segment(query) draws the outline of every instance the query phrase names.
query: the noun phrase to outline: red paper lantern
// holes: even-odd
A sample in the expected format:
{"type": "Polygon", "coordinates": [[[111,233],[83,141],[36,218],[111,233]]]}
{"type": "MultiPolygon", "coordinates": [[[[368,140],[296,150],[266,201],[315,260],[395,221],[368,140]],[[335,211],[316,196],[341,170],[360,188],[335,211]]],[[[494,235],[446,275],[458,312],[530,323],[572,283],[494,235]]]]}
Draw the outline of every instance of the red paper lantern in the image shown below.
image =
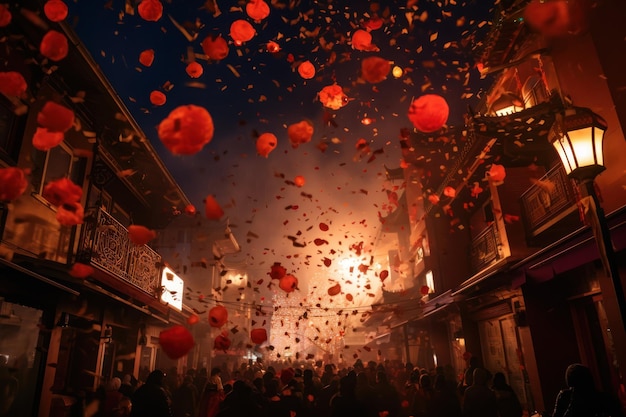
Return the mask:
{"type": "Polygon", "coordinates": [[[24,193],[28,185],[28,181],[26,180],[24,172],[22,169],[14,167],[10,167],[6,168],[0,168],[0,201],[11,201],[16,199],[24,193]]]}
{"type": "Polygon", "coordinates": [[[290,274],[283,276],[279,281],[279,288],[288,293],[292,292],[297,288],[298,284],[298,279],[294,276],[290,274]]]}
{"type": "Polygon", "coordinates": [[[426,294],[427,296],[430,292],[430,288],[426,285],[422,285],[420,289],[420,293],[425,296],[426,294]]]}
{"type": "Polygon", "coordinates": [[[338,283],[335,284],[335,285],[329,288],[328,289],[327,291],[329,296],[334,296],[340,293],[341,291],[341,285],[338,283]]]}
{"type": "Polygon", "coordinates": [[[218,220],[224,215],[224,211],[216,200],[213,195],[209,195],[204,199],[205,207],[205,217],[210,220],[218,220]]]}
{"type": "Polygon", "coordinates": [[[372,56],[373,57],[368,57],[362,60],[361,64],[361,68],[362,78],[366,81],[370,83],[375,84],[380,82],[386,79],[387,75],[390,71],[391,65],[389,61],[385,59],[380,57],[372,56]]]}
{"type": "Polygon", "coordinates": [[[492,164],[487,174],[489,180],[492,181],[496,182],[500,182],[504,180],[506,176],[506,171],[504,166],[503,165],[495,164],[496,163],[492,164]]]}
{"type": "Polygon", "coordinates": [[[138,12],[141,18],[147,21],[158,21],[162,17],[163,11],[163,6],[159,0],[142,0],[138,7],[138,12]]]}
{"type": "Polygon", "coordinates": [[[383,282],[387,279],[389,275],[389,271],[387,270],[382,270],[379,275],[379,279],[383,282]]]}
{"type": "Polygon", "coordinates": [[[84,279],[92,275],[95,271],[95,269],[89,265],[77,262],[73,264],[69,272],[70,276],[75,278],[84,279]]]}
{"type": "Polygon", "coordinates": [[[297,123],[292,124],[288,126],[287,132],[289,140],[293,148],[297,148],[299,145],[310,142],[312,138],[314,131],[314,126],[310,121],[304,120],[297,123]]]}
{"type": "Polygon", "coordinates": [[[294,178],[294,184],[299,187],[301,187],[305,185],[306,181],[304,177],[305,176],[299,175],[294,178]]]}
{"type": "Polygon", "coordinates": [[[238,19],[233,22],[230,27],[230,35],[236,45],[239,46],[253,38],[256,32],[253,26],[247,21],[242,19],[238,19]]]}
{"type": "Polygon", "coordinates": [[[270,152],[271,152],[276,148],[278,140],[274,134],[270,133],[262,133],[258,138],[256,142],[256,149],[258,154],[263,157],[267,158],[270,152]]]}
{"type": "Polygon", "coordinates": [[[377,16],[373,16],[373,17],[364,22],[363,27],[368,31],[376,30],[381,28],[384,22],[381,18],[377,16]]]}
{"type": "Polygon", "coordinates": [[[55,22],[60,22],[64,20],[68,15],[68,8],[66,4],[61,0],[48,0],[44,5],[44,14],[50,21],[55,22]]]}
{"type": "Polygon", "coordinates": [[[192,78],[199,78],[203,73],[203,68],[201,64],[197,62],[193,61],[195,62],[191,62],[187,65],[186,70],[187,74],[192,78]]]}
{"type": "Polygon", "coordinates": [[[298,65],[298,72],[300,76],[304,79],[312,79],[315,75],[316,71],[315,67],[309,60],[303,62],[298,65]]]}
{"type": "Polygon", "coordinates": [[[435,194],[430,194],[428,197],[429,202],[434,205],[438,204],[440,200],[438,196],[435,194]]]}
{"type": "Polygon", "coordinates": [[[592,8],[592,2],[588,0],[548,1],[533,0],[525,6],[524,19],[527,25],[532,29],[547,38],[561,38],[574,35],[579,35],[586,32],[589,26],[588,18],[592,8]]]}
{"type": "Polygon", "coordinates": [[[173,154],[177,154],[190,155],[198,152],[207,144],[212,140],[214,129],[213,121],[208,111],[202,107],[194,105],[184,105],[173,110],[158,126],[158,135],[160,139],[169,151],[173,154]]]}
{"type": "Polygon", "coordinates": [[[196,314],[191,314],[187,319],[187,324],[192,325],[194,325],[198,323],[199,321],[200,320],[198,315],[196,314]]]}
{"type": "Polygon", "coordinates": [[[227,57],[229,52],[229,48],[227,43],[225,39],[220,36],[209,36],[202,41],[201,46],[205,54],[211,59],[217,61],[221,60],[227,57]]]}
{"type": "Polygon", "coordinates": [[[268,17],[270,13],[270,9],[268,4],[262,0],[250,0],[246,5],[246,11],[247,15],[255,21],[258,22],[268,17]]]}
{"type": "Polygon", "coordinates": [[[447,186],[446,186],[443,191],[443,194],[448,197],[453,198],[456,196],[456,191],[453,187],[447,186]]]}
{"type": "Polygon", "coordinates": [[[280,51],[280,49],[281,49],[279,44],[273,41],[269,41],[268,43],[267,41],[266,48],[267,52],[272,53],[276,53],[280,51]]]}
{"type": "Polygon", "coordinates": [[[192,334],[187,328],[181,325],[175,325],[167,329],[161,331],[159,335],[159,344],[164,353],[171,359],[178,359],[188,354],[194,346],[195,342],[192,334]]]}
{"type": "Polygon", "coordinates": [[[129,225],[128,228],[128,234],[129,238],[134,244],[139,246],[147,244],[150,241],[156,238],[157,234],[154,230],[148,229],[147,227],[140,225],[129,225]]]}
{"type": "Polygon", "coordinates": [[[372,44],[372,36],[367,30],[358,29],[353,33],[351,42],[352,44],[352,48],[361,51],[378,51],[378,47],[372,44]]]}
{"type": "Polygon", "coordinates": [[[413,123],[414,127],[421,132],[428,133],[436,131],[442,128],[448,119],[449,109],[447,102],[443,97],[433,94],[426,94],[413,101],[409,108],[408,115],[409,120],[413,123]]]}
{"type": "Polygon", "coordinates": [[[39,127],[38,126],[32,140],[33,147],[41,151],[47,151],[59,145],[64,139],[64,132],[52,132],[45,128],[39,127]]]}
{"type": "Polygon", "coordinates": [[[65,58],[69,51],[68,41],[65,35],[55,30],[50,30],[44,36],[40,44],[40,51],[43,56],[53,61],[59,61],[65,58]]]}
{"type": "Polygon", "coordinates": [[[62,178],[57,180],[52,181],[45,185],[42,196],[54,206],[58,207],[67,204],[72,204],[80,201],[82,194],[82,188],[74,183],[68,178],[62,178]]]}
{"type": "Polygon", "coordinates": [[[70,227],[83,223],[84,215],[84,209],[79,202],[75,202],[71,203],[65,203],[57,207],[56,219],[61,225],[70,227]]]}
{"type": "Polygon", "coordinates": [[[73,126],[75,117],[74,112],[68,108],[52,101],[48,101],[39,112],[37,116],[37,121],[39,125],[53,132],[65,132],[73,126]]]}
{"type": "Polygon", "coordinates": [[[325,86],[319,93],[319,99],[322,104],[326,107],[335,110],[337,110],[347,104],[349,100],[348,96],[344,93],[342,87],[336,84],[325,86]]]}
{"type": "Polygon", "coordinates": [[[9,25],[12,19],[12,15],[6,5],[2,4],[0,4],[0,27],[4,27],[9,25]]]}
{"type": "Polygon", "coordinates": [[[270,272],[267,274],[270,275],[271,279],[279,279],[283,278],[286,274],[287,273],[286,268],[283,267],[279,262],[275,262],[271,267],[270,272]]]}
{"type": "Polygon", "coordinates": [[[214,343],[214,349],[217,350],[221,350],[225,352],[230,348],[231,344],[231,342],[228,336],[228,333],[224,331],[215,338],[214,343]]]}
{"type": "Polygon", "coordinates": [[[139,56],[139,62],[143,65],[147,67],[150,67],[153,63],[155,56],[155,51],[152,49],[148,49],[143,51],[142,51],[139,56]]]}
{"type": "Polygon", "coordinates": [[[208,320],[211,327],[219,328],[226,324],[228,320],[228,310],[223,306],[219,305],[210,309],[208,313],[208,320]]]}
{"type": "Polygon", "coordinates": [[[250,335],[251,341],[255,344],[259,345],[263,343],[268,340],[266,329],[264,328],[255,328],[257,329],[252,329],[250,335]]]}
{"type": "Polygon", "coordinates": [[[21,73],[13,71],[9,71],[7,72],[0,72],[0,93],[10,96],[21,96],[25,93],[27,88],[27,84],[24,78],[21,73]]]}
{"type": "Polygon", "coordinates": [[[190,204],[186,206],[184,210],[185,214],[190,215],[188,216],[193,216],[195,215],[197,211],[195,206],[191,204],[190,204]]]}
{"type": "Polygon", "coordinates": [[[153,105],[157,106],[161,106],[165,104],[167,100],[166,96],[163,92],[156,90],[155,90],[150,93],[150,101],[153,105]]]}

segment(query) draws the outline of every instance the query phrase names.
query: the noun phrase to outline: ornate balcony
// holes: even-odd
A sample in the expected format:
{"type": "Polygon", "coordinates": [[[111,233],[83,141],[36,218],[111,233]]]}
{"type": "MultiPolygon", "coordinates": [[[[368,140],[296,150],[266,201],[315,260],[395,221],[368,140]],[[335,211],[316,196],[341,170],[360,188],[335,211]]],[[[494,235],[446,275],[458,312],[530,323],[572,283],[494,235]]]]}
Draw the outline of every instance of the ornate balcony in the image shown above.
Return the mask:
{"type": "Polygon", "coordinates": [[[128,230],[109,214],[99,208],[90,208],[85,215],[85,223],[79,246],[78,257],[81,262],[89,264],[142,290],[154,298],[160,285],[160,274],[161,256],[146,245],[138,246],[131,242],[128,236],[128,230]]]}
{"type": "Polygon", "coordinates": [[[497,224],[493,222],[477,236],[472,241],[470,251],[472,274],[476,274],[484,270],[496,262],[503,258],[499,250],[498,233],[497,224]]]}

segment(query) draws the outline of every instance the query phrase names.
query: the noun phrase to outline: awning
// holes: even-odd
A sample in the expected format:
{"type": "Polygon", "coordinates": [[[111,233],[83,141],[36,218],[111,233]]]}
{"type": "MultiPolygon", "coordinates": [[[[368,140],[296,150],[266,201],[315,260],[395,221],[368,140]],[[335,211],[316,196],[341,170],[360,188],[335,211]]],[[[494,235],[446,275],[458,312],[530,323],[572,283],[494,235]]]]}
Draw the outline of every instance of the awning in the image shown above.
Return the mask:
{"type": "Polygon", "coordinates": [[[10,268],[19,272],[30,276],[44,283],[73,295],[77,297],[81,293],[56,281],[21,266],[10,261],[0,258],[0,265],[6,267],[10,268]]]}

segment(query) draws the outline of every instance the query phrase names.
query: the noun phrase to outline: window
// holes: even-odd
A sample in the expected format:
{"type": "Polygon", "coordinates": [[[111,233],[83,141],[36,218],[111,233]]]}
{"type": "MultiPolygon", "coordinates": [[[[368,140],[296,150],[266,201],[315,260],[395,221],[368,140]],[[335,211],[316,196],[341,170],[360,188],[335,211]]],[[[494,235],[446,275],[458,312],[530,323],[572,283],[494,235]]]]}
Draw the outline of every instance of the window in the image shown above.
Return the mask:
{"type": "Polygon", "coordinates": [[[85,172],[86,162],[85,158],[74,157],[71,148],[64,143],[45,152],[34,150],[33,161],[34,165],[31,182],[36,193],[42,194],[44,186],[51,181],[68,176],[75,184],[82,185],[85,172]]]}
{"type": "Polygon", "coordinates": [[[13,164],[17,163],[19,151],[19,142],[18,138],[23,134],[25,122],[25,117],[17,116],[14,111],[13,107],[9,101],[2,96],[0,96],[0,158],[6,162],[13,164]]]}

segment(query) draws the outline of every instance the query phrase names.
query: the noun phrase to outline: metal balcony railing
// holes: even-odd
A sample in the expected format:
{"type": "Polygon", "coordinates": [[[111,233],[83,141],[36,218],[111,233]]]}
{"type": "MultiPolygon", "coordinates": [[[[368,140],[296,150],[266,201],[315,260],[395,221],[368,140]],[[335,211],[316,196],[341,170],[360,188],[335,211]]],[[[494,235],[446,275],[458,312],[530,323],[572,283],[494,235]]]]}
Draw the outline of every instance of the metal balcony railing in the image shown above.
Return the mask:
{"type": "Polygon", "coordinates": [[[472,273],[475,274],[483,270],[501,258],[498,241],[497,227],[494,221],[476,237],[472,241],[470,251],[470,257],[472,273]]]}
{"type": "Polygon", "coordinates": [[[531,236],[536,236],[567,215],[577,208],[576,199],[573,188],[562,166],[560,165],[552,169],[535,184],[522,194],[520,198],[523,212],[523,217],[528,231],[531,236]]]}
{"type": "Polygon", "coordinates": [[[78,257],[81,262],[94,266],[139,288],[153,297],[156,293],[157,289],[160,285],[160,274],[161,256],[146,245],[139,246],[130,241],[127,229],[109,214],[99,208],[90,208],[85,215],[85,223],[79,246],[78,257]]]}

